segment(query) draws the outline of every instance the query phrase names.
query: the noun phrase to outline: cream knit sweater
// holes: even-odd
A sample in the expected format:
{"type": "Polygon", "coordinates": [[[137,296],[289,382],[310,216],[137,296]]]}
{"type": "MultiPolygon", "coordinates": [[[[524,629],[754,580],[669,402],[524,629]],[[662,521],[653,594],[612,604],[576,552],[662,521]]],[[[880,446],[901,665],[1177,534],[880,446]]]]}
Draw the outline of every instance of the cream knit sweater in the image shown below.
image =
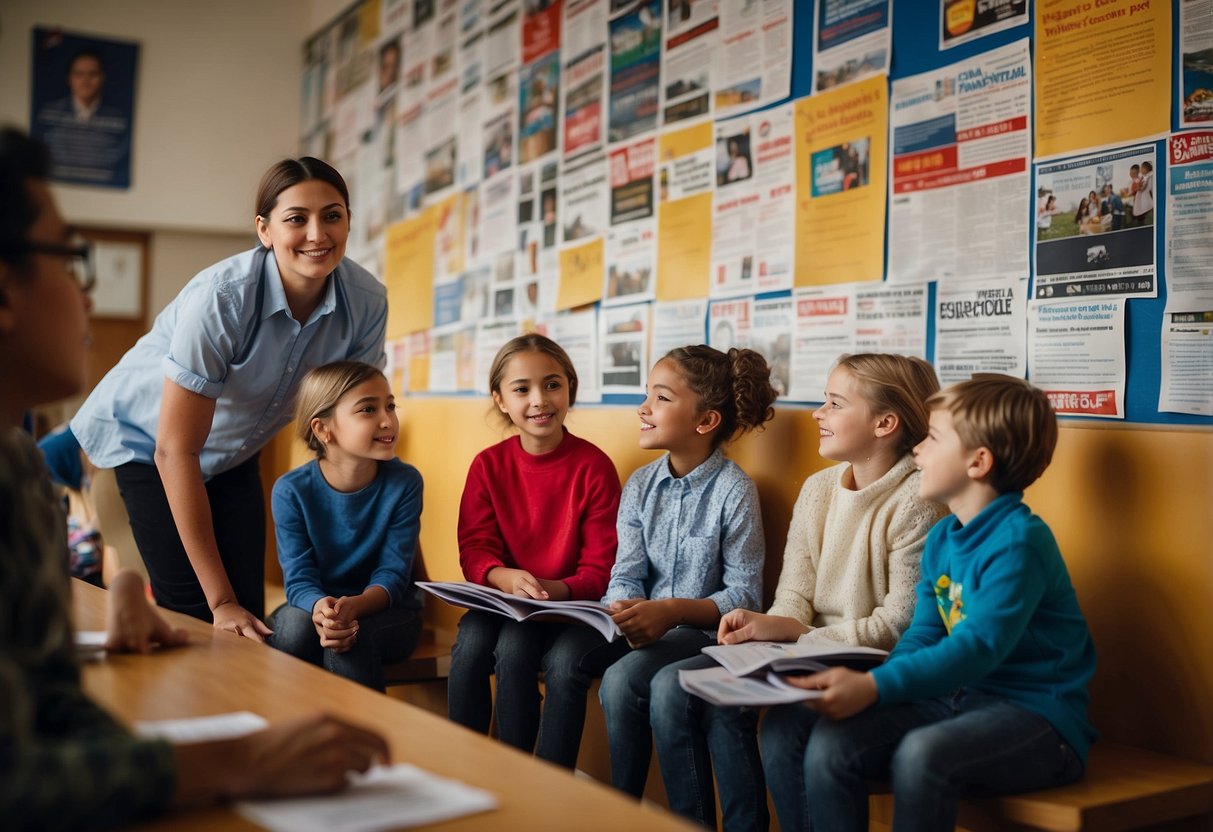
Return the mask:
{"type": "Polygon", "coordinates": [[[791,617],[815,628],[806,638],[827,638],[844,643],[891,649],[912,618],[924,541],[931,526],[948,512],[944,507],[918,497],[919,475],[908,453],[877,481],[856,492],[841,485],[850,465],[840,464],[811,476],[805,483],[794,507],[779,581],[770,614],[791,617]]]}

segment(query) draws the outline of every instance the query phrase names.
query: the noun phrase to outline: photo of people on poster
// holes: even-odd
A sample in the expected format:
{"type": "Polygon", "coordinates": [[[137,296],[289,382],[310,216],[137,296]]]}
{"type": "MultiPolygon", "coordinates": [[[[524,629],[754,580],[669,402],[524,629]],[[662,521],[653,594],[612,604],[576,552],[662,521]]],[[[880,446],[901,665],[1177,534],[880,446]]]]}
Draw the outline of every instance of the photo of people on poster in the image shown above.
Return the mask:
{"type": "Polygon", "coordinates": [[[123,189],[130,188],[134,104],[139,44],[104,39],[47,28],[33,29],[33,67],[30,122],[32,134],[47,144],[51,154],[50,178],[57,182],[123,189]]]}

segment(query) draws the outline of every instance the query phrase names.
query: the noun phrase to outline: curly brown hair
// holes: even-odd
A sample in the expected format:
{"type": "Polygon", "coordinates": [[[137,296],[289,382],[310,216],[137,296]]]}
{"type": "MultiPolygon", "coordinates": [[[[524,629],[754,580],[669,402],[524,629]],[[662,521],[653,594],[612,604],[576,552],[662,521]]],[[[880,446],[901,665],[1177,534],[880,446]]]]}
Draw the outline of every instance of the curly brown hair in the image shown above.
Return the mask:
{"type": "Polygon", "coordinates": [[[754,350],[733,348],[726,353],[703,344],[674,348],[662,358],[675,363],[678,372],[699,399],[701,411],[715,410],[721,414],[721,423],[713,437],[713,447],[718,447],[740,432],[759,429],[774,416],[773,403],[778,395],[770,382],[770,369],[764,357],[754,350]]]}

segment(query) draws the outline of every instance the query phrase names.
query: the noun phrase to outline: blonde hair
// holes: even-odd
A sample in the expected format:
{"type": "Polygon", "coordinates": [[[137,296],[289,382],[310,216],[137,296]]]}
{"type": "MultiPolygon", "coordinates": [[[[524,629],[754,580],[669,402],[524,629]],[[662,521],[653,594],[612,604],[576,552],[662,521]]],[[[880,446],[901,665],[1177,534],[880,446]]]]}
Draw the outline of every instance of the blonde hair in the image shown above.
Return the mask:
{"type": "MultiPolygon", "coordinates": [[[[559,364],[567,379],[570,409],[575,403],[578,386],[578,378],[572,362],[565,350],[551,339],[534,332],[515,337],[500,348],[492,363],[489,374],[489,393],[501,394],[500,388],[508,361],[518,353],[532,351],[549,356],[559,364]]],[[[511,424],[508,414],[500,413],[507,425],[511,424]]]]}
{"type": "Polygon", "coordinates": [[[934,370],[929,363],[917,357],[882,353],[863,353],[841,356],[836,365],[847,370],[859,384],[862,395],[875,413],[892,412],[898,416],[901,427],[898,449],[901,454],[908,453],[927,436],[929,416],[925,401],[941,389],[934,370]]]}
{"type": "Polygon", "coordinates": [[[382,372],[372,365],[354,361],[340,361],[323,365],[308,372],[301,383],[295,405],[295,427],[297,435],[318,458],[325,457],[325,446],[314,433],[311,424],[314,419],[328,419],[341,398],[352,389],[366,381],[377,377],[386,380],[382,372]]]}
{"type": "Polygon", "coordinates": [[[1058,435],[1057,418],[1046,394],[1025,380],[1004,375],[983,373],[943,390],[926,401],[929,409],[945,409],[951,414],[954,428],[966,449],[988,448],[995,461],[987,481],[1000,493],[1022,491],[1038,479],[1051,461],[1058,435]]]}
{"type": "Polygon", "coordinates": [[[770,383],[770,370],[764,357],[754,350],[732,348],[726,353],[705,345],[688,346],[672,349],[663,359],[675,363],[678,372],[699,400],[701,411],[715,410],[721,414],[721,422],[713,437],[713,448],[723,444],[739,432],[762,428],[774,415],[773,403],[778,395],[770,383]]]}

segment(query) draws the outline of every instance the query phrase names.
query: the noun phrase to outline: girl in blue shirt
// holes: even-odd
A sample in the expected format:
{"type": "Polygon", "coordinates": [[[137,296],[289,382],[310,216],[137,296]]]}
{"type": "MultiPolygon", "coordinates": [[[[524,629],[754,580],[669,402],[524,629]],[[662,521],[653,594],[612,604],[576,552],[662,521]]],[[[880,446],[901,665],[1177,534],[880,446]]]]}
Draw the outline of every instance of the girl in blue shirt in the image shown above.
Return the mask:
{"type": "Polygon", "coordinates": [[[775,396],[765,358],[751,350],[730,349],[727,354],[703,345],[673,349],[650,371],[646,398],[639,409],[641,448],[667,450],[665,455],[634,472],[623,489],[617,524],[619,547],[605,599],[632,650],[605,671],[599,695],[606,716],[613,785],[637,797],[644,792],[653,742],[649,726],[649,692],[651,679],[663,666],[698,654],[704,646],[715,643],[715,631],[722,615],[739,608],[757,609],[761,602],[764,536],[756,488],[739,466],[724,457],[721,446],[739,432],[759,427],[772,418],[775,396]]]}
{"type": "Polygon", "coordinates": [[[361,362],[335,362],[313,370],[304,378],[296,406],[297,432],[318,458],[280,477],[272,491],[272,507],[287,599],[270,617],[272,646],[372,688],[384,690],[382,663],[403,660],[414,650],[420,631],[419,600],[412,578],[422,507],[422,478],[417,470],[394,456],[399,424],[389,384],[379,369],[361,362]]]}

